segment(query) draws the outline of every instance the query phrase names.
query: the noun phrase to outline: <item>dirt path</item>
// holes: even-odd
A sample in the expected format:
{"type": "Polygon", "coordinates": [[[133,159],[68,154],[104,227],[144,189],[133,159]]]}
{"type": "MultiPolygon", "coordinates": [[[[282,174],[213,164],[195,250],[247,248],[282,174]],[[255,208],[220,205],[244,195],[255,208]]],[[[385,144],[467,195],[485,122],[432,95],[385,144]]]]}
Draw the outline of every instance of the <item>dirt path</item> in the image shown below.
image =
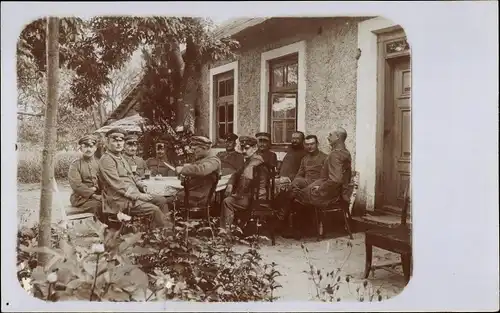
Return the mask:
{"type": "MultiPolygon", "coordinates": [[[[284,287],[276,290],[276,295],[280,297],[279,301],[293,301],[310,300],[312,295],[317,294],[314,284],[303,271],[309,270],[309,265],[306,257],[301,247],[301,242],[291,239],[277,238],[276,246],[264,245],[261,249],[261,254],[264,260],[269,263],[273,262],[277,263],[277,269],[283,276],[279,277],[278,282],[284,287]]],[[[324,273],[329,272],[340,267],[344,262],[350,249],[347,245],[348,240],[345,236],[317,242],[313,239],[302,241],[309,251],[309,256],[312,264],[324,273]]],[[[356,289],[358,285],[362,285],[362,278],[365,257],[364,246],[364,234],[355,234],[351,254],[348,260],[342,268],[342,276],[349,275],[353,277],[350,284],[343,284],[336,295],[343,300],[356,300],[356,289]]],[[[38,223],[40,192],[40,184],[24,184],[18,186],[18,224],[25,226],[32,226],[38,223]]],[[[377,270],[373,278],[368,281],[376,288],[381,287],[383,294],[390,297],[399,294],[404,286],[401,274],[393,273],[383,270],[377,270]]],[[[70,189],[67,182],[58,182],[59,193],[54,198],[55,209],[53,215],[53,222],[61,220],[61,209],[69,204],[70,189]]],[[[396,255],[382,250],[374,249],[374,260],[375,264],[394,262],[400,258],[396,255]]]]}

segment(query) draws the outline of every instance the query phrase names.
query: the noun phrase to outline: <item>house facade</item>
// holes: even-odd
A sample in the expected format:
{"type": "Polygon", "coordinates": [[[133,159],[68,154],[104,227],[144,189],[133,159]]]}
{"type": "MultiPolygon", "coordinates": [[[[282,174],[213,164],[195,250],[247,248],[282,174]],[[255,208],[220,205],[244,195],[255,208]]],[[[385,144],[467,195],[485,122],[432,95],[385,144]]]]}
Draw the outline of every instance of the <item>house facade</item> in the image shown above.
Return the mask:
{"type": "Polygon", "coordinates": [[[411,80],[410,53],[405,34],[401,27],[382,17],[337,17],[333,18],[266,18],[238,19],[221,26],[219,36],[223,37],[230,36],[239,41],[241,46],[234,59],[220,61],[204,66],[201,77],[202,81],[201,102],[207,104],[201,108],[202,129],[196,130],[217,141],[225,132],[233,132],[239,135],[252,135],[260,131],[270,132],[273,139],[273,151],[284,151],[294,129],[318,136],[321,150],[328,153],[327,135],[334,127],[341,126],[347,130],[348,136],[346,144],[352,155],[354,169],[360,173],[359,189],[356,203],[357,211],[387,210],[392,211],[400,210],[404,188],[410,177],[411,141],[411,80]]]}

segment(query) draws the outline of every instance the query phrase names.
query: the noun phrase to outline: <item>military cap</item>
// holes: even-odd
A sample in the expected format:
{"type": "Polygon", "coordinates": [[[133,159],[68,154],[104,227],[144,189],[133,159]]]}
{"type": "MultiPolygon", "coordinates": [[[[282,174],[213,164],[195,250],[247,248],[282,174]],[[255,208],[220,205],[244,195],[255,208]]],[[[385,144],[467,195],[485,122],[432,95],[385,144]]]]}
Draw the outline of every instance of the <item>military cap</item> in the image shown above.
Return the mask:
{"type": "Polygon", "coordinates": [[[91,134],[87,134],[80,138],[78,142],[79,145],[84,144],[90,144],[95,145],[97,143],[98,139],[97,137],[91,134]]]}
{"type": "Polygon", "coordinates": [[[212,143],[210,139],[206,137],[202,136],[194,136],[192,137],[191,138],[191,146],[198,146],[211,147],[212,143]]]}
{"type": "Polygon", "coordinates": [[[123,129],[119,128],[114,128],[106,132],[106,137],[110,137],[121,138],[123,139],[127,134],[123,129]]]}
{"type": "Polygon", "coordinates": [[[236,134],[232,133],[230,133],[226,134],[223,138],[224,140],[229,141],[235,141],[239,138],[238,137],[236,134]]]}
{"type": "Polygon", "coordinates": [[[133,134],[127,134],[124,139],[126,143],[127,142],[136,142],[138,141],[138,137],[137,135],[132,133],[133,134]]]}
{"type": "Polygon", "coordinates": [[[258,140],[266,140],[271,141],[271,134],[266,132],[260,132],[255,135],[255,136],[257,139],[258,140]]]}
{"type": "Polygon", "coordinates": [[[247,136],[241,136],[240,138],[239,136],[240,146],[243,147],[252,147],[256,145],[257,143],[257,139],[253,137],[247,136]]]}

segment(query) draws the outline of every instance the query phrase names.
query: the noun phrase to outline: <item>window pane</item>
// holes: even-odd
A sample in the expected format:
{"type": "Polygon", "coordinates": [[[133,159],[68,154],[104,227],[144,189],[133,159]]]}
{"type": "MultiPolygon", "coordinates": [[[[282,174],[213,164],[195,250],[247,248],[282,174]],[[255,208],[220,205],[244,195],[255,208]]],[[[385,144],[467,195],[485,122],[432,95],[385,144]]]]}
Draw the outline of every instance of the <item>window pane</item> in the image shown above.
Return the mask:
{"type": "Polygon", "coordinates": [[[233,123],[228,123],[227,126],[227,130],[230,134],[231,133],[235,130],[232,129],[234,129],[233,127],[233,123]]]}
{"type": "Polygon", "coordinates": [[[284,76],[283,72],[284,68],[281,66],[279,67],[274,67],[272,71],[272,86],[275,87],[283,87],[283,80],[284,76]]]}
{"type": "Polygon", "coordinates": [[[219,124],[219,131],[218,136],[219,138],[223,138],[226,133],[226,124],[219,124]]]}
{"type": "Polygon", "coordinates": [[[287,143],[291,142],[292,135],[296,130],[296,123],[295,119],[291,120],[291,119],[286,121],[286,141],[287,143]]]}
{"type": "Polygon", "coordinates": [[[296,94],[273,94],[271,99],[272,101],[272,118],[287,118],[285,117],[295,118],[296,102],[296,94]]]}
{"type": "Polygon", "coordinates": [[[298,64],[296,63],[294,64],[292,64],[288,65],[287,70],[287,86],[294,87],[292,86],[297,86],[298,78],[298,64]]]}
{"type": "Polygon", "coordinates": [[[234,118],[234,106],[235,105],[231,104],[227,106],[228,113],[227,117],[227,121],[230,122],[232,122],[234,118]]]}
{"type": "Polygon", "coordinates": [[[218,84],[218,96],[221,97],[225,96],[226,94],[225,82],[223,81],[219,81],[218,84]]]}
{"type": "Polygon", "coordinates": [[[272,142],[275,143],[283,143],[283,137],[284,121],[273,121],[272,126],[271,133],[272,131],[272,142]]]}
{"type": "Polygon", "coordinates": [[[218,121],[221,122],[225,122],[226,120],[225,109],[225,107],[226,109],[225,104],[223,104],[219,106],[218,111],[218,121]]]}
{"type": "Polygon", "coordinates": [[[230,79],[226,81],[226,96],[229,95],[234,95],[234,80],[232,79],[230,79]]]}

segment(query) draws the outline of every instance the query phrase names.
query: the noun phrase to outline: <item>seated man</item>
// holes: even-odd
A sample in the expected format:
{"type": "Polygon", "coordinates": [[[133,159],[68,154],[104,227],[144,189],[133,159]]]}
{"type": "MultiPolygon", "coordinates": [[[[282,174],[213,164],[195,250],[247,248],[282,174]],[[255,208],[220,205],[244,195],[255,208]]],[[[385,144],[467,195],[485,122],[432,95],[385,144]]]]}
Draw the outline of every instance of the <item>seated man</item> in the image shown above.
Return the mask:
{"type": "Polygon", "coordinates": [[[133,173],[137,179],[141,179],[145,177],[145,171],[149,168],[143,158],[137,156],[138,142],[138,136],[134,134],[129,134],[123,139],[125,140],[124,153],[124,157],[128,162],[131,168],[133,173]]]}
{"type": "MultiPolygon", "coordinates": [[[[253,177],[254,170],[258,167],[264,164],[264,160],[262,156],[257,153],[257,139],[250,137],[242,136],[240,139],[241,148],[246,159],[244,165],[236,172],[232,175],[229,181],[225,192],[226,197],[223,201],[223,219],[221,219],[221,227],[228,230],[233,223],[234,217],[236,212],[247,210],[250,202],[251,192],[251,184],[253,177]]],[[[266,191],[267,175],[266,171],[262,171],[259,178],[259,196],[265,196],[266,191]]]]}
{"type": "Polygon", "coordinates": [[[263,158],[265,163],[269,166],[275,169],[276,169],[277,165],[278,162],[276,153],[270,151],[271,145],[271,134],[264,132],[260,132],[256,134],[256,136],[258,143],[258,154],[260,154],[263,158]]]}
{"type": "MultiPolygon", "coordinates": [[[[99,162],[99,176],[102,185],[103,207],[103,214],[109,216],[115,216],[120,212],[130,215],[153,215],[155,226],[166,227],[171,227],[171,224],[167,217],[158,206],[152,203],[153,197],[140,191],[140,186],[136,180],[128,163],[125,159],[122,154],[124,143],[124,138],[126,134],[123,130],[115,128],[110,130],[106,133],[107,141],[107,151],[101,158],[99,162]]],[[[168,211],[166,204],[163,209],[168,211]]]]}
{"type": "Polygon", "coordinates": [[[346,149],[345,142],[347,135],[346,129],[338,128],[329,134],[328,139],[332,149],[321,169],[320,178],[316,180],[304,188],[297,192],[296,197],[299,203],[309,206],[325,206],[332,202],[341,200],[345,189],[348,185],[350,181],[352,172],[351,163],[351,153],[346,149]]]}
{"type": "Polygon", "coordinates": [[[292,226],[288,222],[289,213],[293,208],[293,201],[301,190],[320,178],[321,170],[326,159],[327,155],[318,149],[318,141],[316,135],[310,135],[305,138],[305,145],[307,153],[301,161],[299,169],[291,184],[289,192],[285,193],[279,195],[281,203],[279,204],[282,211],[280,215],[284,222],[284,227],[292,226]]]}
{"type": "MultiPolygon", "coordinates": [[[[221,169],[221,160],[211,152],[212,143],[208,138],[201,136],[193,136],[191,139],[191,146],[193,150],[195,161],[194,163],[176,167],[176,173],[189,178],[189,203],[190,207],[205,205],[211,188],[214,182],[215,176],[210,174],[219,174],[221,169]]],[[[179,202],[183,202],[184,198],[184,192],[182,190],[175,196],[179,202]]]]}
{"type": "Polygon", "coordinates": [[[222,151],[217,154],[221,161],[222,171],[222,176],[232,174],[242,167],[244,163],[244,156],[240,153],[235,150],[236,141],[239,137],[233,133],[230,133],[225,136],[226,151],[222,151]]]}
{"type": "Polygon", "coordinates": [[[171,176],[175,176],[175,173],[166,165],[170,163],[169,162],[166,152],[166,147],[165,143],[161,142],[156,144],[156,156],[149,158],[146,162],[147,166],[151,171],[151,175],[152,177],[160,175],[164,177],[171,176]]]}
{"type": "Polygon", "coordinates": [[[279,174],[280,177],[288,177],[292,182],[299,169],[301,162],[302,158],[306,155],[306,151],[304,148],[304,132],[297,131],[292,134],[291,145],[288,150],[288,151],[283,159],[279,174]]]}
{"type": "Polygon", "coordinates": [[[81,157],[70,164],[68,175],[69,183],[72,189],[72,193],[70,197],[70,202],[73,208],[67,214],[91,213],[95,214],[99,212],[102,204],[98,182],[98,161],[96,160],[94,155],[97,148],[96,144],[98,140],[96,136],[92,135],[84,135],[78,142],[82,155],[81,157]]]}

